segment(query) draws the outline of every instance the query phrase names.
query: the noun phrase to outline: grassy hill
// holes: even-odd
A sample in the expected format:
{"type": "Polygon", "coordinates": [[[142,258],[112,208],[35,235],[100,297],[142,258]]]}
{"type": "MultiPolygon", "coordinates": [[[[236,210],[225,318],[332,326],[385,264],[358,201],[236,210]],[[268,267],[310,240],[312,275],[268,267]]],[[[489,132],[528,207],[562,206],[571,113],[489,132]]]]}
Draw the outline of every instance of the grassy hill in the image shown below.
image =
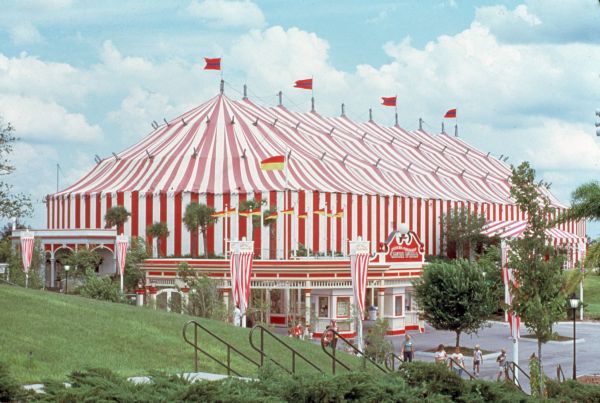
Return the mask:
{"type": "MultiPolygon", "coordinates": [[[[76,296],[58,294],[0,285],[0,361],[8,365],[11,373],[20,381],[26,383],[38,382],[44,379],[62,379],[71,371],[87,368],[108,368],[124,375],[142,375],[154,370],[173,372],[189,372],[193,370],[193,348],[183,342],[181,333],[184,323],[191,319],[199,320],[211,330],[256,360],[260,357],[248,344],[249,329],[238,328],[221,322],[126,305],[92,300],[76,296]]],[[[331,362],[318,345],[285,337],[285,343],[290,343],[325,372],[330,372],[331,362]]],[[[219,343],[200,332],[200,345],[214,355],[224,360],[226,356],[226,349],[219,343]]],[[[247,376],[257,375],[256,367],[232,354],[232,361],[236,370],[247,376]]],[[[267,352],[279,358],[280,363],[291,369],[291,354],[285,353],[282,348],[271,343],[267,352]]],[[[224,373],[224,369],[200,354],[200,370],[205,372],[224,373]]],[[[297,359],[296,364],[300,372],[315,371],[297,359]]],[[[357,368],[360,364],[358,359],[347,356],[343,358],[357,368]]]]}

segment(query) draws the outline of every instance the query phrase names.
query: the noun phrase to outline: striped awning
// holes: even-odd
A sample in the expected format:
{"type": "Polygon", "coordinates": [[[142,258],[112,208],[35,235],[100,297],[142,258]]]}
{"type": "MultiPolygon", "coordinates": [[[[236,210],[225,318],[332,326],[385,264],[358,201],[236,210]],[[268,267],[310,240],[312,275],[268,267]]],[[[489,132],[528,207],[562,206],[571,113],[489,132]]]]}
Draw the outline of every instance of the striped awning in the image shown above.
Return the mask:
{"type": "MultiPolygon", "coordinates": [[[[505,239],[521,238],[527,228],[528,222],[524,220],[517,221],[491,221],[486,224],[483,229],[483,234],[487,236],[498,236],[505,239]]],[[[556,228],[550,228],[546,230],[546,236],[552,240],[556,244],[574,244],[585,243],[586,239],[569,232],[556,228]]]]}

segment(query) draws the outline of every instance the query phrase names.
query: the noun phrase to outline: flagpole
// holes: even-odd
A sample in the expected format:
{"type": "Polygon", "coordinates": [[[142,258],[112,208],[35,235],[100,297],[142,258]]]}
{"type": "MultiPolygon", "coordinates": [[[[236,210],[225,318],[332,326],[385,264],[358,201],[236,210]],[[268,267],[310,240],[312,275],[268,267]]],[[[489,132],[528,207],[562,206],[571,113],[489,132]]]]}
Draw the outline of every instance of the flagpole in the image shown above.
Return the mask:
{"type": "Polygon", "coordinates": [[[228,227],[228,204],[225,204],[225,208],[224,227],[224,254],[226,260],[228,255],[227,251],[227,247],[228,227]]]}

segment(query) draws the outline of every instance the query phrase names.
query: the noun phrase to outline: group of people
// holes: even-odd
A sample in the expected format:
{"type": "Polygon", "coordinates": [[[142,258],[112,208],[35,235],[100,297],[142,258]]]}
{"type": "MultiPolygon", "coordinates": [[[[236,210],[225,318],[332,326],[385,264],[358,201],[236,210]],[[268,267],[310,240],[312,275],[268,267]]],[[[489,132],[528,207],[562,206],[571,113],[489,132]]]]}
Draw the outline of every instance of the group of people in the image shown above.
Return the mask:
{"type": "MultiPolygon", "coordinates": [[[[449,356],[446,352],[443,344],[440,344],[435,352],[434,357],[436,363],[447,365],[461,377],[465,369],[465,358],[461,351],[460,347],[456,347],[454,353],[449,356]]],[[[481,366],[483,363],[483,353],[478,343],[473,350],[473,375],[479,378],[481,366]]],[[[496,379],[498,380],[502,377],[506,377],[506,369],[508,362],[506,354],[506,350],[502,348],[500,353],[496,359],[499,368],[496,379]]]]}

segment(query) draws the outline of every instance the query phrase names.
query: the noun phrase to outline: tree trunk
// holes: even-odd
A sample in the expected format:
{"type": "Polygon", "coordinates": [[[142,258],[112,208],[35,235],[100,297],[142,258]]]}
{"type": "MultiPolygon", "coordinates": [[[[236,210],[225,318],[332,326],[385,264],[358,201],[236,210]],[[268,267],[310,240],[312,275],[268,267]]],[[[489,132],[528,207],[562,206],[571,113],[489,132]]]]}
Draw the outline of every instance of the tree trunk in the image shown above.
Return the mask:
{"type": "Polygon", "coordinates": [[[190,231],[191,239],[191,255],[194,259],[194,257],[198,257],[198,230],[197,228],[190,231]]]}
{"type": "Polygon", "coordinates": [[[456,258],[459,259],[463,259],[464,257],[464,243],[461,241],[457,241],[456,244],[456,258]]]}
{"type": "Polygon", "coordinates": [[[545,376],[543,368],[542,359],[542,344],[540,340],[538,338],[538,354],[539,360],[540,382],[540,393],[539,397],[542,399],[544,398],[545,388],[545,376]]]}
{"type": "Polygon", "coordinates": [[[457,331],[456,332],[456,343],[455,347],[460,347],[460,337],[461,331],[459,330],[457,331]]]}
{"type": "Polygon", "coordinates": [[[158,235],[156,238],[156,248],[157,258],[160,258],[161,254],[160,247],[160,238],[158,235]]]}
{"type": "Polygon", "coordinates": [[[203,241],[204,249],[204,257],[207,258],[208,258],[208,244],[206,230],[205,228],[203,229],[202,230],[203,241]]]}

